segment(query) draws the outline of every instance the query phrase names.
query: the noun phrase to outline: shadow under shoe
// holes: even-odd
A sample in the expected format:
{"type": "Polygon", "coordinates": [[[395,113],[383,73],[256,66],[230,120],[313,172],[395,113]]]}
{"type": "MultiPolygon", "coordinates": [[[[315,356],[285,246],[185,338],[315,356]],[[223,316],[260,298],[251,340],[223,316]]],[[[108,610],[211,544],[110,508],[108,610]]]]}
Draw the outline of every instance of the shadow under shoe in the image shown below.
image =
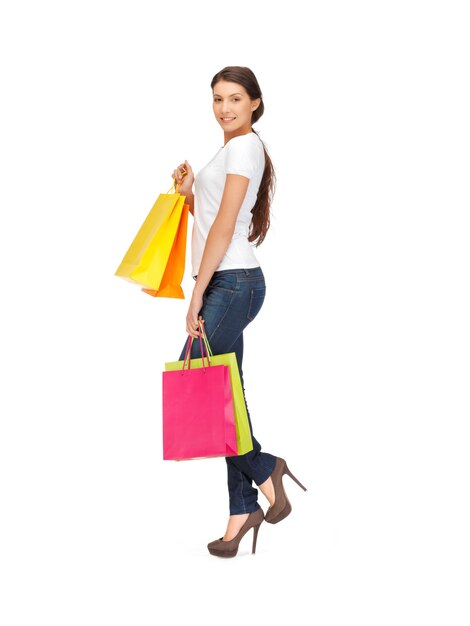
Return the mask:
{"type": "Polygon", "coordinates": [[[257,511],[250,513],[243,526],[234,538],[228,541],[224,541],[223,538],[218,539],[209,543],[207,547],[211,555],[222,557],[235,557],[237,553],[240,542],[244,535],[253,527],[253,535],[252,554],[255,554],[257,539],[259,528],[264,519],[264,512],[260,507],[257,511]]]}
{"type": "Polygon", "coordinates": [[[275,493],[275,501],[273,506],[269,507],[265,517],[265,521],[272,524],[278,523],[291,513],[292,507],[287,497],[283,484],[282,476],[285,474],[289,475],[304,491],[308,491],[290,471],[284,459],[277,457],[276,464],[273,472],[271,475],[275,493]]]}

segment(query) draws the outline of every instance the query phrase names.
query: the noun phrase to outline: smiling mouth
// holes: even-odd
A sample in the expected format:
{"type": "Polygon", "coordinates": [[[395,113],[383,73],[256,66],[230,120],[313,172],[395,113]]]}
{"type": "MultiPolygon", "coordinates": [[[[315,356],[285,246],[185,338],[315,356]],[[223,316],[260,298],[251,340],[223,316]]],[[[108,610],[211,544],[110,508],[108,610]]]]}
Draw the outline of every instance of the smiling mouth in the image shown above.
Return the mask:
{"type": "Polygon", "coordinates": [[[223,117],[220,119],[223,121],[232,121],[237,118],[234,117],[232,118],[227,118],[223,117]]]}

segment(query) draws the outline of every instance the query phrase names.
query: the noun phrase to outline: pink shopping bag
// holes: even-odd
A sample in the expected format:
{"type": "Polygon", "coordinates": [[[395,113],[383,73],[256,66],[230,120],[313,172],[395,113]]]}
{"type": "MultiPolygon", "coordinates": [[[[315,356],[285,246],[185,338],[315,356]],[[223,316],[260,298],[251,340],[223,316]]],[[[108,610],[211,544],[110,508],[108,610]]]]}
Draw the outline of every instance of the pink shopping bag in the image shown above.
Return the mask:
{"type": "Polygon", "coordinates": [[[203,367],[191,369],[191,354],[192,338],[188,337],[185,359],[182,363],[182,369],[163,372],[163,391],[162,395],[163,421],[163,460],[176,460],[202,458],[218,456],[234,456],[238,454],[234,411],[229,367],[224,365],[211,365],[207,350],[204,357],[202,341],[201,344],[201,354],[203,354],[203,367]]]}

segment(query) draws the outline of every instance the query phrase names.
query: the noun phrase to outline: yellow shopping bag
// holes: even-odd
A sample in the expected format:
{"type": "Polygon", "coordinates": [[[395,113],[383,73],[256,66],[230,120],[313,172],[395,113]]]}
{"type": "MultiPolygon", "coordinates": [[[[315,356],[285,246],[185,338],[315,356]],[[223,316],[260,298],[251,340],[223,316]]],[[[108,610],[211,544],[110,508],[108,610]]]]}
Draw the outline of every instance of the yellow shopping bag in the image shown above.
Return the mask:
{"type": "Polygon", "coordinates": [[[143,292],[156,297],[185,298],[181,285],[184,275],[189,204],[185,204],[185,197],[177,192],[169,193],[173,187],[165,194],[160,194],[129,248],[115,274],[141,286],[143,292]]]}

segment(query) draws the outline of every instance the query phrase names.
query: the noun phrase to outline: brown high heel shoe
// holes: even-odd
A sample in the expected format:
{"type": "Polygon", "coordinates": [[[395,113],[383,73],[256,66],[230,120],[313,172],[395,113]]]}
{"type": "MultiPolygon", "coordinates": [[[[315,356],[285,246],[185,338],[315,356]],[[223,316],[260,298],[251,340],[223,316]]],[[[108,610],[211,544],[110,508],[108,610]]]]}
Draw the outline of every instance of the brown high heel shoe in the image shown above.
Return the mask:
{"type": "Polygon", "coordinates": [[[243,526],[234,538],[228,541],[224,541],[223,538],[213,541],[207,545],[210,554],[221,557],[235,557],[238,551],[239,544],[244,535],[253,527],[253,535],[252,554],[255,554],[257,539],[259,528],[264,519],[264,512],[260,507],[257,511],[250,513],[243,526]]]}
{"type": "Polygon", "coordinates": [[[271,476],[275,493],[275,501],[273,506],[269,507],[265,517],[266,522],[273,524],[275,524],[282,520],[291,513],[292,507],[287,497],[283,484],[282,478],[284,474],[289,475],[304,491],[308,491],[290,471],[284,459],[277,457],[275,468],[271,476]]]}

